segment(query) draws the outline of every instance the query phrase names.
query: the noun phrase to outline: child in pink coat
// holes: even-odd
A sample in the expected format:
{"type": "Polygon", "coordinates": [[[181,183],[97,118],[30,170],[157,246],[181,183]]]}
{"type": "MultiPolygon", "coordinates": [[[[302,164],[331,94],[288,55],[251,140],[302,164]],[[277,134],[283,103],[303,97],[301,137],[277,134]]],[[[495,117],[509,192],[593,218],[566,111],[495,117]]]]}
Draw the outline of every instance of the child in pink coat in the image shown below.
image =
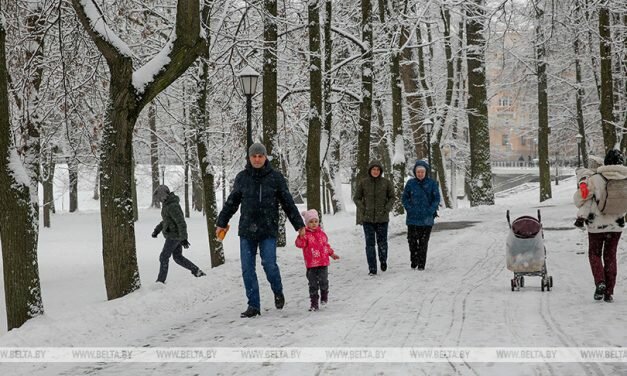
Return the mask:
{"type": "Polygon", "coordinates": [[[306,227],[305,235],[296,237],[295,245],[303,250],[303,254],[307,270],[306,275],[309,282],[309,289],[311,304],[310,311],[317,311],[319,308],[318,298],[320,298],[320,303],[324,305],[328,300],[328,265],[330,264],[329,257],[335,260],[340,259],[329,245],[327,236],[319,225],[319,219],[317,211],[314,208],[301,213],[305,221],[306,227]],[[317,294],[320,290],[320,295],[317,294]]]}

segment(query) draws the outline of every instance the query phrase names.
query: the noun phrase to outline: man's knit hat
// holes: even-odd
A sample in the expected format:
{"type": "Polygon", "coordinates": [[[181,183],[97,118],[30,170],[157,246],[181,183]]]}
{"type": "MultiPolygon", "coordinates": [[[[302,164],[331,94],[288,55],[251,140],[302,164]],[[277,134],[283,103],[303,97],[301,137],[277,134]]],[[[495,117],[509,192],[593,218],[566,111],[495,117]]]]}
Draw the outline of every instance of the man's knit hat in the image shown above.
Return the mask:
{"type": "Polygon", "coordinates": [[[160,202],[163,202],[168,196],[170,192],[169,187],[166,185],[159,185],[155,190],[153,193],[153,197],[160,202]]]}
{"type": "Polygon", "coordinates": [[[261,155],[267,156],[267,152],[266,148],[263,144],[259,143],[253,143],[250,147],[248,151],[248,155],[251,156],[260,154],[261,155]]]}
{"type": "Polygon", "coordinates": [[[310,222],[312,219],[316,219],[319,220],[318,211],[317,213],[316,209],[309,209],[311,210],[303,211],[301,214],[305,220],[305,222],[306,224],[310,222]]]}

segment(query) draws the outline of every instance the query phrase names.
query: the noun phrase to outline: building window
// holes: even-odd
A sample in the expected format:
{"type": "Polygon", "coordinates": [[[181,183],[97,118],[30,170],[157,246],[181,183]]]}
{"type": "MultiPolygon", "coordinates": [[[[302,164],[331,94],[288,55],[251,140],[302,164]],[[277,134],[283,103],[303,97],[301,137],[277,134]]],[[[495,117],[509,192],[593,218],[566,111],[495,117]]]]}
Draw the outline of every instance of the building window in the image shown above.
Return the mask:
{"type": "Polygon", "coordinates": [[[511,97],[507,96],[501,96],[499,99],[499,106],[503,107],[507,107],[511,106],[512,102],[512,101],[511,97]]]}
{"type": "Polygon", "coordinates": [[[503,134],[502,137],[502,145],[505,146],[509,145],[509,135],[505,134],[503,134]]]}
{"type": "Polygon", "coordinates": [[[527,140],[525,136],[521,136],[521,141],[520,139],[521,145],[521,146],[525,146],[527,144],[527,140]]]}

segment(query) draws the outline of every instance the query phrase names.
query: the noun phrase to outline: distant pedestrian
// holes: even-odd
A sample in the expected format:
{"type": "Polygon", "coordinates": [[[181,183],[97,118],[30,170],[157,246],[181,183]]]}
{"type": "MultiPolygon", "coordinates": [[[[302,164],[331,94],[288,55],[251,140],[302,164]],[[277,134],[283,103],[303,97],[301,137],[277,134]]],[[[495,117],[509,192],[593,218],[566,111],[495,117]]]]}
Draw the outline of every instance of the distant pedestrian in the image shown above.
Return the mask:
{"type": "Polygon", "coordinates": [[[161,211],[162,221],[155,228],[151,236],[155,239],[161,232],[166,240],[159,258],[160,262],[160,267],[156,283],[157,282],[165,283],[167,277],[169,264],[170,255],[177,264],[189,270],[194,276],[199,277],[207,275],[193,263],[182,255],[182,248],[189,248],[190,244],[188,240],[187,228],[183,212],[179,204],[180,200],[166,185],[159,185],[153,193],[154,198],[162,203],[161,211]]]}
{"type": "Polygon", "coordinates": [[[412,178],[406,183],[402,197],[402,202],[406,212],[406,223],[408,227],[408,239],[410,254],[411,269],[425,270],[429,238],[434,222],[440,201],[439,187],[436,181],[429,177],[430,167],[428,163],[422,160],[418,160],[415,164],[413,170],[415,178],[412,178]]]}
{"type": "Polygon", "coordinates": [[[377,252],[374,251],[377,247],[381,271],[387,271],[388,245],[388,233],[389,213],[392,209],[395,198],[393,185],[387,178],[383,177],[383,168],[381,163],[375,160],[371,162],[368,168],[368,176],[360,180],[357,185],[353,199],[358,211],[357,216],[359,222],[363,227],[366,245],[365,249],[369,271],[369,275],[373,276],[377,274],[377,252]]]}
{"type": "Polygon", "coordinates": [[[305,220],[306,226],[306,230],[304,235],[299,235],[295,241],[295,245],[303,250],[303,255],[307,270],[306,275],[309,282],[309,292],[311,305],[309,311],[317,311],[319,308],[319,297],[322,305],[327,304],[329,291],[328,274],[329,256],[335,260],[340,258],[329,245],[327,236],[320,226],[318,213],[314,208],[301,213],[305,220]]]}
{"type": "Polygon", "coordinates": [[[627,206],[627,193],[624,184],[614,183],[618,181],[624,182],[627,177],[627,167],[623,166],[624,162],[623,154],[619,150],[613,149],[607,152],[604,161],[604,166],[597,167],[597,173],[590,176],[587,180],[587,185],[589,192],[586,200],[582,196],[581,188],[576,191],[574,197],[574,203],[579,208],[592,202],[589,213],[584,221],[587,227],[589,244],[588,255],[595,285],[594,299],[613,303],[613,296],[617,273],[617,262],[616,257],[618,244],[625,225],[625,213],[627,206]]]}
{"type": "Polygon", "coordinates": [[[284,176],[277,170],[273,169],[268,160],[265,146],[259,143],[255,143],[250,146],[248,153],[249,158],[244,170],[238,173],[235,179],[234,186],[219,215],[216,224],[216,236],[225,231],[229,221],[241,206],[238,233],[240,237],[240,256],[243,280],[249,307],[239,316],[243,318],[248,318],[260,315],[261,306],[258,281],[256,271],[256,255],[259,248],[262,266],[274,294],[275,307],[280,310],[284,307],[285,300],[279,267],[276,262],[276,250],[279,225],[279,204],[293,226],[302,235],[305,231],[305,225],[289,191],[284,176]]]}

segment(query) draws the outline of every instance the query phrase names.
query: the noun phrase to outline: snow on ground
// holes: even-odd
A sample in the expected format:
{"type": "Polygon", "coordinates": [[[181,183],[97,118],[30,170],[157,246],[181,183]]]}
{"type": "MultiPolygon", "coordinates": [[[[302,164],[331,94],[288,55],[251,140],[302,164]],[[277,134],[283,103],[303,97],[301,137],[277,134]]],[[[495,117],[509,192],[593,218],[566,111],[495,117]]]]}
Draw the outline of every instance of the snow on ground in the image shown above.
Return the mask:
{"type": "MultiPolygon", "coordinates": [[[[469,347],[624,347],[627,343],[625,331],[627,306],[625,239],[621,240],[618,259],[619,272],[613,305],[592,300],[593,284],[586,254],[577,254],[586,248],[586,235],[572,226],[576,209],[570,204],[575,181],[567,180],[553,187],[553,199],[539,204],[537,183],[499,194],[495,206],[440,211],[438,222],[476,221],[475,225],[457,230],[441,230],[432,234],[425,272],[410,270],[404,216],[393,218],[390,224],[388,271],[375,277],[368,277],[362,229],[354,224],[354,206],[348,212],[323,218],[332,245],[341,258],[330,265],[330,303],[319,312],[309,312],[308,288],[301,251],[293,246],[295,232],[288,226],[288,246],[277,251],[287,303],[281,312],[273,308],[272,292],[258,263],[258,275],[262,300],[262,315],[254,319],[240,319],[238,314],[247,307],[240,272],[236,217],[230,222],[233,227],[225,240],[226,265],[211,270],[203,216],[193,212],[188,222],[191,248],[183,253],[209,274],[197,279],[172,261],[166,287],[154,284],[158,269],[158,257],[163,241],[149,236],[159,219],[159,210],[149,208],[149,182],[146,171],[139,177],[140,218],[136,226],[137,249],[142,288],[135,293],[107,303],[101,258],[100,218],[88,184],[81,187],[81,212],[72,214],[60,210],[53,218],[53,228],[41,230],[39,256],[45,314],[10,332],[0,332],[0,346],[39,347],[65,346],[182,347],[469,347]],[[504,246],[508,228],[504,212],[511,208],[512,216],[535,215],[540,208],[545,231],[548,270],[555,280],[552,292],[541,292],[539,277],[526,277],[526,287],[515,293],[510,290],[511,273],[505,267],[504,246]]],[[[201,363],[110,363],[88,364],[55,363],[9,364],[0,364],[1,375],[214,375],[318,375],[379,374],[542,375],[581,374],[590,375],[627,374],[626,363],[201,363]]],[[[180,176],[171,172],[168,181],[181,196],[180,176]]],[[[5,316],[1,315],[0,330],[6,328],[5,316]]],[[[4,299],[0,299],[0,311],[4,311],[4,299]]]]}

